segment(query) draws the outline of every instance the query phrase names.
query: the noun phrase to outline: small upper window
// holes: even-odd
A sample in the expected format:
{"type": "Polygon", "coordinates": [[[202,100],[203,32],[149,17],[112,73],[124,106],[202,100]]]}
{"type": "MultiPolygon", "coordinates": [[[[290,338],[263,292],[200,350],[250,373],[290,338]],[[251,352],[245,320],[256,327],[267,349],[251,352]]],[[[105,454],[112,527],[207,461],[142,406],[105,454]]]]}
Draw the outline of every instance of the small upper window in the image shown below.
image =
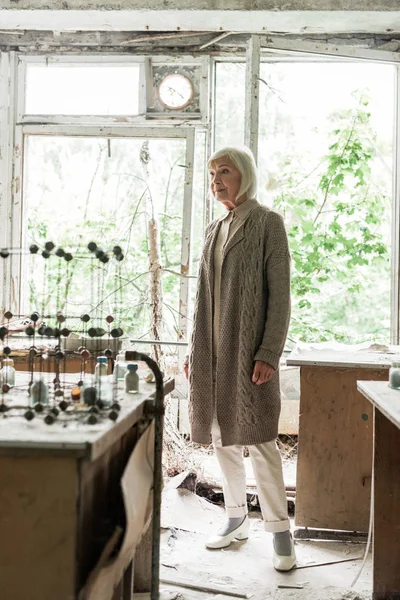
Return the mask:
{"type": "Polygon", "coordinates": [[[159,96],[162,103],[166,108],[174,110],[181,110],[189,105],[193,98],[193,87],[189,78],[180,74],[167,74],[162,80],[159,85],[159,96]]]}
{"type": "Polygon", "coordinates": [[[94,115],[137,115],[139,103],[139,65],[83,64],[48,65],[44,64],[27,64],[26,71],[26,85],[25,114],[94,115]]]}

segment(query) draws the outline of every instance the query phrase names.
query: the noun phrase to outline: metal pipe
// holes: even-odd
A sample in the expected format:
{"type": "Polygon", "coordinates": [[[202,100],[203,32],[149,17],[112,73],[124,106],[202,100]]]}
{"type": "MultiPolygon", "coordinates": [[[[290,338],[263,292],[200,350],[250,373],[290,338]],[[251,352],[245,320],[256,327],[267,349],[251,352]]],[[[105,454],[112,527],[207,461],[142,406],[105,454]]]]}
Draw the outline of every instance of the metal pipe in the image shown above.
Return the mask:
{"type": "Polygon", "coordinates": [[[151,600],[159,600],[160,558],[160,538],[161,516],[162,469],[163,427],[164,404],[163,381],[163,377],[157,363],[147,355],[136,351],[126,350],[125,355],[126,361],[144,361],[154,374],[156,385],[156,393],[154,402],[151,408],[145,412],[154,418],[154,465],[153,488],[152,542],[152,571],[151,594],[151,600]]]}

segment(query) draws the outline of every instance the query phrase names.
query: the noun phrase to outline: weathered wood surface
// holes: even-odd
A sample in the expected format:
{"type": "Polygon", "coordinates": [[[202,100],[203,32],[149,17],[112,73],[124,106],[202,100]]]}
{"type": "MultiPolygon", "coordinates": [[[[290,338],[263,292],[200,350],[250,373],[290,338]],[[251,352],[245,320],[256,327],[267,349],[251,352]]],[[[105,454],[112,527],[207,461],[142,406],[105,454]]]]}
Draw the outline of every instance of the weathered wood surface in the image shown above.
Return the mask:
{"type": "MultiPolygon", "coordinates": [[[[374,392],[375,418],[374,423],[375,427],[374,438],[375,449],[374,488],[374,521],[373,556],[373,600],[400,599],[400,523],[398,514],[400,503],[400,422],[396,425],[377,409],[377,401],[376,392],[374,392]]],[[[400,391],[393,401],[400,405],[400,391]]],[[[387,395],[383,393],[382,404],[386,403],[387,395]]]]}
{"type": "MultiPolygon", "coordinates": [[[[34,458],[26,457],[0,456],[0,496],[2,509],[0,516],[0,598],[7,600],[78,600],[79,594],[89,574],[97,564],[105,545],[117,527],[124,529],[126,520],[121,489],[121,477],[138,438],[138,426],[133,426],[102,455],[92,462],[79,457],[65,458],[44,457],[34,458]]],[[[146,592],[151,588],[151,528],[144,552],[140,544],[135,572],[138,582],[146,592]]],[[[116,594],[123,593],[129,598],[129,587],[132,583],[132,569],[128,564],[133,557],[127,557],[126,567],[128,571],[123,578],[116,594]]]]}
{"type": "MultiPolygon", "coordinates": [[[[56,422],[49,426],[44,423],[43,418],[39,417],[28,423],[23,416],[23,411],[20,411],[20,416],[10,416],[9,412],[0,417],[0,454],[13,454],[15,450],[30,449],[49,451],[53,450],[70,455],[74,453],[79,456],[84,456],[89,459],[94,460],[102,454],[134,424],[142,417],[145,403],[155,399],[155,385],[141,381],[141,391],[136,395],[126,394],[120,384],[119,396],[121,407],[119,418],[115,423],[106,417],[95,425],[88,425],[83,418],[79,420],[68,418],[61,413],[56,422]]],[[[7,404],[27,404],[28,399],[26,390],[14,389],[7,394],[7,404]]],[[[169,379],[164,382],[164,395],[170,393],[174,387],[174,379],[169,379]]],[[[21,378],[21,373],[16,376],[21,378]]]]}
{"type": "Polygon", "coordinates": [[[79,513],[78,517],[76,565],[77,571],[77,588],[82,589],[88,574],[96,566],[105,545],[113,533],[117,525],[124,529],[125,525],[125,512],[120,482],[126,465],[138,439],[138,427],[134,426],[116,441],[104,454],[93,461],[82,460],[78,461],[79,477],[79,513]]]}
{"type": "Polygon", "coordinates": [[[0,456],[0,495],[1,499],[0,526],[0,596],[6,600],[70,600],[75,598],[75,559],[77,543],[76,536],[78,529],[77,501],[78,493],[77,463],[74,459],[40,458],[36,459],[7,457],[0,456]]]}
{"type": "Polygon", "coordinates": [[[347,351],[313,350],[293,352],[287,357],[286,362],[287,366],[315,366],[359,368],[388,369],[393,361],[397,360],[400,361],[400,348],[398,352],[394,353],[361,351],[347,351]]]}
{"type": "Polygon", "coordinates": [[[400,428],[400,390],[397,390],[390,388],[387,381],[357,381],[357,388],[383,415],[397,427],[400,428]]]}
{"type": "Polygon", "coordinates": [[[143,536],[139,545],[137,548],[133,565],[134,566],[133,581],[133,588],[136,594],[152,590],[151,589],[152,575],[151,565],[152,553],[152,522],[150,522],[148,528],[143,536]]]}
{"type": "Polygon", "coordinates": [[[388,380],[387,370],[359,368],[322,366],[302,366],[300,383],[301,387],[298,454],[296,486],[296,525],[317,528],[362,531],[368,531],[369,520],[372,461],[373,415],[372,406],[357,389],[357,380],[363,379],[380,380],[388,380]]]}

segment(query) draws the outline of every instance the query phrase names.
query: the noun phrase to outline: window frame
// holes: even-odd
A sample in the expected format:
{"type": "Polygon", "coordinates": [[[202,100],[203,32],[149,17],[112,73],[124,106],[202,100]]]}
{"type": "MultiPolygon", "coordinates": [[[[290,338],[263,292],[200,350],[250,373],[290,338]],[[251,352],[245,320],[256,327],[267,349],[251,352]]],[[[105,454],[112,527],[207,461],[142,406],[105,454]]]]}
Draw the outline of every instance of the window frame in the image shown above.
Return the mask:
{"type": "Polygon", "coordinates": [[[178,58],[171,56],[160,55],[149,57],[144,55],[86,54],[82,55],[70,54],[23,55],[18,53],[16,57],[16,74],[17,84],[16,95],[17,101],[16,122],[20,124],[27,123],[70,124],[97,123],[118,124],[122,122],[128,124],[148,123],[150,119],[169,126],[174,119],[174,124],[187,122],[190,117],[187,113],[174,110],[160,114],[148,112],[148,103],[153,93],[152,66],[159,67],[164,65],[189,66],[196,66],[200,68],[201,75],[199,83],[199,97],[200,112],[196,117],[196,124],[205,127],[209,121],[208,104],[207,100],[209,88],[208,82],[209,64],[208,56],[195,57],[187,55],[183,55],[178,58]],[[86,65],[103,67],[107,65],[130,66],[134,64],[139,64],[139,90],[138,115],[87,115],[37,114],[33,115],[25,112],[26,71],[29,64],[54,65],[86,65]]]}
{"type": "MultiPolygon", "coordinates": [[[[396,55],[392,52],[358,49],[347,49],[326,45],[322,49],[320,45],[297,41],[289,42],[289,49],[285,40],[271,41],[271,48],[263,44],[251,44],[249,39],[247,50],[247,55],[213,58],[213,89],[215,95],[216,79],[216,67],[217,63],[235,62],[246,63],[247,99],[245,117],[245,135],[251,148],[252,138],[251,132],[258,128],[259,108],[259,96],[258,85],[253,85],[259,76],[258,70],[261,63],[296,62],[366,62],[389,64],[394,67],[395,86],[394,109],[392,200],[391,270],[391,306],[390,339],[391,343],[396,345],[400,343],[400,54],[396,55]]],[[[211,152],[215,150],[215,118],[213,118],[210,147],[211,152]]],[[[256,144],[252,150],[257,154],[259,136],[257,136],[256,144]]],[[[208,212],[212,215],[211,205],[208,212]]],[[[215,111],[215,101],[213,107],[215,111]]]]}
{"type": "MultiPolygon", "coordinates": [[[[0,247],[17,247],[22,226],[23,138],[29,132],[38,131],[40,135],[72,135],[75,130],[86,136],[96,131],[105,137],[116,132],[121,137],[131,131],[146,137],[152,130],[156,136],[164,130],[184,132],[187,137],[187,161],[189,145],[191,150],[185,182],[184,237],[182,244],[186,249],[182,256],[182,265],[190,255],[190,247],[192,215],[192,193],[188,173],[193,171],[195,130],[205,130],[207,135],[207,150],[209,156],[214,148],[215,73],[217,62],[247,62],[248,77],[254,76],[250,69],[257,63],[251,55],[246,59],[245,53],[213,57],[207,55],[196,57],[183,55],[178,58],[169,56],[98,54],[71,55],[45,54],[41,55],[23,54],[13,51],[1,51],[0,56],[0,126],[2,133],[0,140],[0,218],[3,226],[0,230],[0,247]],[[123,64],[140,63],[139,115],[124,117],[121,124],[121,116],[99,116],[25,115],[24,110],[26,67],[28,63],[79,64],[123,64]],[[146,66],[151,61],[157,64],[170,61],[191,64],[202,63],[202,119],[189,124],[183,118],[171,120],[168,115],[156,121],[146,121],[146,66]]],[[[340,62],[350,60],[354,62],[366,60],[374,62],[385,62],[395,66],[394,132],[392,204],[392,264],[391,291],[391,342],[398,345],[400,339],[400,87],[399,56],[388,52],[352,48],[348,55],[343,47],[339,53],[338,48],[293,41],[290,48],[283,48],[287,43],[282,40],[269,44],[262,42],[259,52],[259,62],[302,62],[318,60],[340,62]]],[[[0,279],[0,310],[7,306],[15,312],[20,309],[19,298],[21,272],[15,254],[9,260],[3,261],[0,279]]],[[[210,198],[205,197],[205,225],[211,220],[212,210],[210,198]]],[[[259,117],[247,109],[245,117],[246,127],[254,127],[254,119],[259,117]]],[[[188,290],[188,280],[181,279],[181,294],[188,290]]],[[[187,313],[184,319],[187,332],[187,313]]]]}
{"type": "Polygon", "coordinates": [[[139,56],[91,55],[80,56],[76,55],[46,55],[42,56],[26,55],[17,55],[17,109],[16,120],[18,124],[45,123],[49,124],[66,123],[74,124],[89,123],[119,123],[123,117],[125,123],[136,123],[144,120],[146,111],[145,70],[144,58],[139,56]],[[130,66],[134,64],[139,64],[139,90],[138,115],[100,115],[92,116],[88,115],[38,114],[31,115],[25,111],[27,65],[38,65],[61,65],[67,67],[71,65],[86,65],[104,67],[108,65],[115,66],[130,66]]]}
{"type": "MultiPolygon", "coordinates": [[[[196,131],[208,131],[203,123],[181,123],[177,127],[177,120],[147,121],[145,116],[127,118],[123,117],[103,116],[25,115],[24,110],[26,75],[26,64],[50,62],[63,63],[128,64],[132,62],[140,64],[144,73],[144,57],[116,56],[87,56],[71,57],[18,55],[14,52],[1,52],[0,57],[0,124],[5,134],[0,140],[0,219],[7,225],[0,229],[0,247],[22,247],[23,222],[25,211],[23,200],[24,172],[24,138],[29,135],[82,137],[164,139],[184,139],[186,143],[186,163],[183,199],[179,307],[179,340],[187,340],[190,290],[191,241],[193,214],[193,175],[196,131]]],[[[24,274],[21,255],[13,254],[3,263],[3,273],[0,287],[1,311],[8,310],[20,315],[22,308],[22,282],[24,274]]],[[[139,104],[145,106],[145,87],[143,79],[140,88],[141,98],[139,104]]],[[[184,348],[179,348],[180,359],[184,357],[184,348]]]]}

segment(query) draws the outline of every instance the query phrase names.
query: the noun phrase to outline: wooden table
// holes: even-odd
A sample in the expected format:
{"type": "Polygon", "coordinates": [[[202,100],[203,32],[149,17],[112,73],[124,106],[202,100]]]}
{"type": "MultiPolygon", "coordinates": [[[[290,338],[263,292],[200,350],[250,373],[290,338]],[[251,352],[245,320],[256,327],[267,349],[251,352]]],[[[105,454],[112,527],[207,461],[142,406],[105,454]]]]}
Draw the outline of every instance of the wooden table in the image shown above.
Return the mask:
{"type": "Polygon", "coordinates": [[[300,404],[299,437],[296,483],[296,507],[295,520],[296,526],[353,531],[368,531],[371,479],[372,440],[373,434],[371,405],[357,390],[357,380],[388,380],[388,370],[395,355],[361,351],[353,352],[308,350],[289,355],[287,365],[300,366],[300,404]]]}
{"type": "MultiPolygon", "coordinates": [[[[28,423],[23,417],[0,416],[0,597],[9,600],[76,600],[89,575],[97,564],[104,547],[118,524],[124,523],[125,514],[120,483],[123,472],[140,436],[143,425],[151,420],[146,414],[146,406],[154,400],[155,386],[141,381],[141,392],[134,396],[122,393],[120,416],[115,423],[106,418],[92,427],[84,421],[47,425],[39,417],[28,423]]],[[[134,590],[148,592],[151,579],[151,535],[146,534],[146,554],[135,557],[134,590]]],[[[132,586],[130,567],[128,577],[114,593],[110,590],[109,599],[131,598],[132,586]]],[[[174,387],[174,379],[164,381],[164,395],[170,393],[174,387]]],[[[22,400],[26,402],[25,392],[22,400]]]]}
{"type": "Polygon", "coordinates": [[[399,513],[400,501],[400,391],[392,390],[386,382],[364,381],[357,381],[357,388],[373,406],[374,422],[374,487],[373,510],[374,517],[373,540],[373,600],[392,600],[400,598],[400,517],[399,513]]]}

